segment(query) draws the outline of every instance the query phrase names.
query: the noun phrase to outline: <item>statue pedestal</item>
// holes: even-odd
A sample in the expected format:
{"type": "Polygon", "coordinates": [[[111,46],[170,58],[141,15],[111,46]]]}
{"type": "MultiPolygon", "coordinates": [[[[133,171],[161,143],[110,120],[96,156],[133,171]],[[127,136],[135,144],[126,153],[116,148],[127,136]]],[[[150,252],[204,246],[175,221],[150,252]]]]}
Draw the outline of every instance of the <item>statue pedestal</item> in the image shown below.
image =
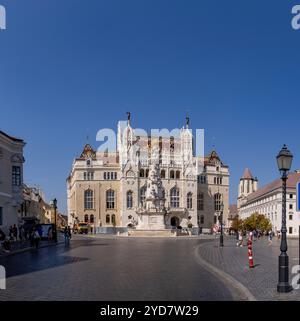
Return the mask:
{"type": "Polygon", "coordinates": [[[140,213],[138,220],[138,224],[137,229],[146,230],[165,230],[166,228],[164,216],[164,212],[158,212],[155,210],[150,210],[143,213],[140,213]]]}
{"type": "Polygon", "coordinates": [[[136,230],[131,230],[128,232],[128,236],[135,237],[176,237],[177,235],[177,234],[176,230],[167,229],[163,230],[152,230],[134,229],[136,230]]]}

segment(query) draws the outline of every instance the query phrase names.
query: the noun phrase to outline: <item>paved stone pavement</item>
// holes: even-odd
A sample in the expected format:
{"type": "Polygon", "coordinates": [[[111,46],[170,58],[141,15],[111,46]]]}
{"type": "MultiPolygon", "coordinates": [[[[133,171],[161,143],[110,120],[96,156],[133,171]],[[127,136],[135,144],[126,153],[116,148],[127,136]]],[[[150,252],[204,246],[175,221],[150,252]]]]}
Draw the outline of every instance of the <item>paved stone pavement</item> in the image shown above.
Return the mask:
{"type": "Polygon", "coordinates": [[[70,246],[60,245],[0,258],[0,264],[6,267],[7,275],[7,290],[0,290],[0,300],[77,300],[81,301],[88,300],[102,301],[109,300],[145,300],[163,300],[174,301],[181,300],[185,301],[198,300],[233,300],[232,290],[228,289],[226,285],[201,267],[195,258],[194,251],[200,243],[208,241],[196,239],[182,239],[176,238],[168,239],[95,237],[75,236],[72,241],[70,246]]]}
{"type": "MultiPolygon", "coordinates": [[[[291,293],[287,294],[278,294],[276,290],[278,279],[278,257],[280,253],[280,240],[274,239],[273,243],[270,247],[266,239],[254,241],[253,246],[253,253],[255,268],[249,270],[248,263],[248,258],[247,247],[239,248],[236,245],[236,240],[233,238],[225,238],[225,247],[220,249],[218,240],[204,243],[199,246],[197,250],[202,259],[228,274],[247,288],[254,296],[258,300],[268,301],[271,300],[300,300],[300,290],[295,290],[291,293]]],[[[288,251],[290,262],[290,270],[294,265],[298,265],[298,255],[299,251],[298,240],[289,240],[289,247],[288,251]]],[[[298,275],[290,273],[290,280],[298,275]]]]}

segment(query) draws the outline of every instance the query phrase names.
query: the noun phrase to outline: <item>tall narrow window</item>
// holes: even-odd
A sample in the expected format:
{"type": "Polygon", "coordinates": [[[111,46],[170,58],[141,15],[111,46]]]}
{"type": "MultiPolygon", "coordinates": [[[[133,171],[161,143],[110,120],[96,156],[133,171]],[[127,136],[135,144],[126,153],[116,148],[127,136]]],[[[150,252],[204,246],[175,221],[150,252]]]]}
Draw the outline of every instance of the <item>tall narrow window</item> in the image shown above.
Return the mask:
{"type": "Polygon", "coordinates": [[[170,152],[173,153],[174,153],[174,138],[172,135],[170,138],[170,152]]]}
{"type": "Polygon", "coordinates": [[[204,209],[204,195],[203,193],[199,193],[198,195],[197,202],[198,203],[197,206],[199,211],[203,211],[204,209]]]}
{"type": "Polygon", "coordinates": [[[179,189],[175,187],[171,189],[170,196],[170,204],[172,208],[179,208],[180,200],[180,198],[179,189]]]}
{"type": "Polygon", "coordinates": [[[112,224],[115,225],[116,223],[116,218],[115,214],[112,214],[112,224]]]}
{"type": "Polygon", "coordinates": [[[110,216],[108,213],[106,216],[106,224],[110,224],[110,216]]]}
{"type": "Polygon", "coordinates": [[[132,209],[133,207],[133,195],[132,191],[128,191],[127,194],[127,209],[132,209]]]}
{"type": "Polygon", "coordinates": [[[201,215],[200,220],[200,224],[204,224],[204,215],[201,215]]]}
{"type": "Polygon", "coordinates": [[[215,211],[219,211],[218,212],[222,209],[221,208],[222,197],[220,193],[218,193],[214,195],[214,203],[215,211]]]}
{"type": "Polygon", "coordinates": [[[193,206],[192,202],[193,204],[192,199],[192,193],[191,192],[187,194],[187,207],[188,209],[192,209],[193,207],[193,206]]]}
{"type": "Polygon", "coordinates": [[[87,223],[88,223],[89,219],[88,215],[86,213],[84,217],[84,222],[87,223]]]}
{"type": "Polygon", "coordinates": [[[93,191],[90,189],[89,189],[84,192],[84,207],[86,210],[93,209],[93,191]]]}
{"type": "Polygon", "coordinates": [[[170,173],[170,179],[175,179],[175,174],[173,170],[171,170],[170,173]]]}
{"type": "Polygon", "coordinates": [[[176,179],[180,179],[180,171],[176,171],[176,179]]]}
{"type": "Polygon", "coordinates": [[[12,185],[15,186],[21,186],[21,167],[19,166],[13,166],[12,169],[12,185]]]}
{"type": "Polygon", "coordinates": [[[165,170],[162,170],[161,173],[161,178],[164,179],[165,177],[165,172],[166,174],[165,170]]]}
{"type": "Polygon", "coordinates": [[[144,169],[140,169],[140,178],[144,178],[145,177],[145,173],[144,169]]]}
{"type": "Polygon", "coordinates": [[[115,207],[115,191],[110,189],[106,193],[106,197],[107,209],[114,209],[115,207]]]}
{"type": "Polygon", "coordinates": [[[140,191],[140,204],[143,206],[145,204],[146,194],[146,188],[145,186],[141,188],[140,191]]]}

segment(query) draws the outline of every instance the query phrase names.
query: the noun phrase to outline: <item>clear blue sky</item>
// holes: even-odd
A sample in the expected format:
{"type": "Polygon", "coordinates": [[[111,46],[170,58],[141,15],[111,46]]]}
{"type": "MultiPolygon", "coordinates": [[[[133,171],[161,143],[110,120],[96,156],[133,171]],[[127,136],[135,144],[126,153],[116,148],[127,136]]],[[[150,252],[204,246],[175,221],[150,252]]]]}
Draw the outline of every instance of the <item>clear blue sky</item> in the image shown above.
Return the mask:
{"type": "Polygon", "coordinates": [[[297,1],[254,0],[250,1],[217,0],[144,0],[0,0],[7,10],[7,30],[0,33],[0,128],[8,133],[25,139],[27,143],[25,150],[25,181],[31,185],[41,185],[48,199],[58,197],[60,208],[66,210],[66,193],[65,180],[71,168],[73,158],[81,152],[88,132],[91,137],[91,143],[97,148],[95,138],[97,130],[104,127],[115,128],[119,119],[124,119],[126,110],[133,112],[133,126],[147,129],[164,127],[173,128],[182,126],[187,110],[190,114],[192,127],[206,129],[206,153],[215,145],[224,162],[231,167],[231,200],[235,201],[238,181],[245,167],[250,167],[262,185],[279,176],[274,158],[284,142],[295,154],[294,168],[300,168],[299,118],[300,114],[299,103],[300,78],[298,72],[300,61],[300,31],[294,31],[291,27],[291,8],[297,1]]]}

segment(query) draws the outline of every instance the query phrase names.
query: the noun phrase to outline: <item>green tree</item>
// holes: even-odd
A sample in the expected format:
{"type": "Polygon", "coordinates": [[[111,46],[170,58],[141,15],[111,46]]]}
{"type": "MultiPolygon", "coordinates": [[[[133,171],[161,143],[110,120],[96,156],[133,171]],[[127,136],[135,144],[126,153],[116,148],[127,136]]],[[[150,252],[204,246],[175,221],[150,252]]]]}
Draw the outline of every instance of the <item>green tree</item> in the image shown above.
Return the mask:
{"type": "Polygon", "coordinates": [[[269,231],[272,229],[272,225],[270,221],[270,220],[263,215],[258,213],[254,213],[249,217],[244,220],[243,225],[243,229],[244,231],[248,231],[259,230],[264,233],[269,231]]]}
{"type": "Polygon", "coordinates": [[[232,230],[236,232],[238,229],[239,231],[243,230],[243,220],[241,219],[234,219],[231,224],[231,230],[232,230]]]}

